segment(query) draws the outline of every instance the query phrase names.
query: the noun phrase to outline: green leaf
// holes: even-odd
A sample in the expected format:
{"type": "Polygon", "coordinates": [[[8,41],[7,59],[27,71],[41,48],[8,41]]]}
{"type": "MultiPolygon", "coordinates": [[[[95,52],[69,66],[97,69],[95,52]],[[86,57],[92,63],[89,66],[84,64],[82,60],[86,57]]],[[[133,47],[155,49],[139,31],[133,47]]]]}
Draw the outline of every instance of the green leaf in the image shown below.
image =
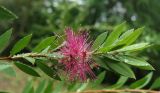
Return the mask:
{"type": "Polygon", "coordinates": [[[16,74],[13,68],[12,67],[13,65],[9,63],[6,63],[9,61],[4,60],[0,60],[0,71],[10,76],[11,76],[15,77],[16,75],[16,74]]]}
{"type": "Polygon", "coordinates": [[[129,42],[127,41],[130,40],[131,36],[133,33],[134,29],[131,29],[127,31],[121,35],[119,39],[118,39],[116,43],[113,44],[115,44],[114,47],[116,46],[123,45],[124,45],[129,42]]]}
{"type": "Polygon", "coordinates": [[[84,89],[88,87],[86,86],[90,83],[88,82],[84,82],[86,83],[81,84],[81,87],[80,85],[76,92],[80,92],[84,90],[86,90],[84,89]]]}
{"type": "Polygon", "coordinates": [[[14,62],[14,63],[19,69],[28,74],[33,76],[40,77],[40,75],[31,67],[25,64],[18,62],[14,62]]]}
{"type": "Polygon", "coordinates": [[[137,66],[137,68],[147,70],[155,70],[151,65],[149,66],[137,66]]]}
{"type": "Polygon", "coordinates": [[[52,90],[53,81],[48,81],[48,83],[44,92],[45,93],[52,93],[53,88],[52,90]]]}
{"type": "Polygon", "coordinates": [[[126,46],[131,44],[135,41],[136,41],[139,36],[140,36],[143,31],[144,27],[140,28],[139,28],[134,31],[133,32],[134,29],[129,30],[120,36],[119,40],[118,40],[116,44],[115,42],[116,46],[118,45],[122,45],[122,44],[126,46]]]}
{"type": "Polygon", "coordinates": [[[44,92],[46,85],[46,81],[44,80],[42,80],[38,86],[35,91],[35,93],[46,93],[44,92]]]}
{"type": "Polygon", "coordinates": [[[13,13],[4,7],[2,6],[0,6],[0,20],[4,20],[17,19],[17,16],[13,13]]]}
{"type": "Polygon", "coordinates": [[[160,77],[156,79],[151,86],[150,89],[156,89],[160,88],[160,77]]]}
{"type": "Polygon", "coordinates": [[[49,46],[43,50],[41,51],[43,52],[40,52],[45,54],[46,52],[47,54],[51,46],[49,46]]]}
{"type": "Polygon", "coordinates": [[[12,67],[8,67],[10,68],[7,68],[1,71],[4,73],[12,77],[16,77],[16,73],[14,69],[12,67]]]}
{"type": "Polygon", "coordinates": [[[53,37],[48,37],[40,42],[33,50],[33,52],[40,52],[44,49],[52,44],[55,38],[55,36],[51,36],[53,37]]]}
{"type": "Polygon", "coordinates": [[[32,57],[22,57],[27,60],[33,64],[34,64],[36,59],[32,57]]]}
{"type": "MultiPolygon", "coordinates": [[[[137,43],[139,44],[135,44],[128,46],[125,47],[117,50],[114,51],[116,52],[131,52],[144,49],[144,48],[149,47],[149,43],[137,43]]],[[[111,50],[111,52],[112,52],[112,51],[111,50]]]]}
{"type": "MultiPolygon", "coordinates": [[[[114,71],[124,76],[132,78],[135,78],[135,76],[133,72],[129,66],[121,62],[117,62],[116,60],[107,59],[106,62],[107,60],[106,64],[114,71]]],[[[106,59],[106,58],[105,57],[105,59],[106,59]]]]}
{"type": "Polygon", "coordinates": [[[143,27],[136,29],[129,37],[126,42],[127,44],[125,45],[130,45],[131,44],[135,41],[137,40],[137,39],[142,33],[144,29],[144,27],[143,27]]]}
{"type": "Polygon", "coordinates": [[[140,89],[146,86],[150,81],[152,77],[153,73],[152,72],[150,73],[141,79],[135,82],[130,85],[130,88],[135,89],[140,89]]]}
{"type": "Polygon", "coordinates": [[[93,57],[93,58],[97,64],[106,69],[107,70],[109,70],[109,66],[108,68],[107,64],[105,64],[105,63],[101,58],[93,57]]]}
{"type": "Polygon", "coordinates": [[[52,92],[53,93],[62,93],[63,90],[61,89],[63,89],[64,81],[60,81],[60,82],[56,84],[56,86],[52,92]]]}
{"type": "Polygon", "coordinates": [[[13,55],[19,52],[25,48],[27,46],[31,39],[32,35],[32,34],[29,35],[24,37],[17,42],[12,49],[10,53],[12,55],[13,55]]]}
{"type": "Polygon", "coordinates": [[[56,70],[54,70],[49,67],[45,64],[39,60],[40,61],[36,61],[37,66],[46,74],[52,78],[56,79],[57,80],[61,80],[59,76],[57,74],[56,70]]]}
{"type": "Polygon", "coordinates": [[[105,32],[101,34],[97,37],[92,46],[92,50],[95,50],[100,47],[103,43],[107,36],[108,32],[105,32]]]}
{"type": "Polygon", "coordinates": [[[3,33],[0,37],[0,53],[3,51],[8,44],[10,38],[12,33],[12,29],[9,29],[7,32],[3,33]]]}
{"type": "Polygon", "coordinates": [[[4,70],[12,66],[11,64],[0,63],[0,71],[4,70]]]}
{"type": "Polygon", "coordinates": [[[33,80],[28,80],[27,83],[24,88],[22,93],[31,93],[31,92],[33,89],[33,80]]]}
{"type": "Polygon", "coordinates": [[[128,78],[128,77],[121,76],[117,82],[115,84],[108,87],[106,88],[109,89],[117,89],[121,87],[127,82],[128,78]]]}
{"type": "MultiPolygon", "coordinates": [[[[147,69],[144,68],[145,70],[154,70],[154,68],[147,62],[143,59],[136,57],[129,56],[125,55],[121,55],[116,57],[121,60],[123,62],[127,64],[135,66],[141,68],[142,67],[146,67],[147,69]]],[[[142,69],[143,69],[143,68],[142,68],[142,69]]]]}
{"type": "Polygon", "coordinates": [[[101,84],[105,77],[106,73],[104,70],[103,72],[98,75],[96,80],[92,82],[90,86],[92,87],[92,88],[97,86],[101,84]]]}
{"type": "Polygon", "coordinates": [[[112,45],[119,37],[121,34],[126,28],[126,22],[124,22],[120,24],[115,27],[113,31],[108,37],[104,44],[104,47],[112,45]]]}
{"type": "Polygon", "coordinates": [[[125,22],[121,23],[121,24],[116,26],[113,31],[108,37],[104,43],[102,49],[101,47],[99,51],[101,52],[105,52],[109,51],[112,47],[112,44],[116,42],[117,41],[119,37],[126,28],[126,22],[125,22]]]}

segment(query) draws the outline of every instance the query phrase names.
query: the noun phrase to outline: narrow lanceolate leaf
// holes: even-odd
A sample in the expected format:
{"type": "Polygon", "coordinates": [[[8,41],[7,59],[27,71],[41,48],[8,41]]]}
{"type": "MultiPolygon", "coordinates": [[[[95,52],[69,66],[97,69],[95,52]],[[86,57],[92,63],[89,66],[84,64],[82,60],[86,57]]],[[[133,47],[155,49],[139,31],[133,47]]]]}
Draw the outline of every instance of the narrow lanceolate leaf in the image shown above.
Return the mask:
{"type": "Polygon", "coordinates": [[[104,47],[112,45],[119,37],[121,34],[126,28],[126,26],[124,25],[126,25],[124,21],[122,24],[121,22],[121,24],[116,26],[113,31],[108,37],[104,44],[104,47]]]}
{"type": "Polygon", "coordinates": [[[33,86],[33,82],[34,81],[31,80],[27,81],[27,83],[24,88],[22,92],[23,93],[31,93],[33,86]]]}
{"type": "Polygon", "coordinates": [[[30,35],[26,36],[18,41],[14,46],[11,51],[10,54],[13,55],[19,52],[25,48],[27,46],[31,39],[32,35],[31,33],[30,35]]]}
{"type": "Polygon", "coordinates": [[[92,87],[92,88],[97,86],[101,84],[105,77],[106,73],[105,71],[101,73],[100,73],[95,81],[92,82],[90,86],[92,87]]]}
{"type": "Polygon", "coordinates": [[[14,63],[19,69],[28,74],[33,76],[40,77],[40,75],[31,67],[22,63],[18,62],[14,62],[14,63]]]}
{"type": "Polygon", "coordinates": [[[38,86],[35,91],[34,93],[46,93],[44,91],[46,86],[46,82],[47,81],[43,80],[39,83],[41,84],[38,84],[38,86]]]}
{"type": "Polygon", "coordinates": [[[131,29],[122,34],[115,44],[114,46],[123,45],[125,45],[129,42],[127,41],[131,39],[131,37],[132,33],[133,34],[134,29],[131,29]]]}
{"type": "Polygon", "coordinates": [[[139,50],[143,50],[144,48],[149,47],[149,43],[137,43],[139,44],[135,44],[128,46],[125,47],[117,50],[114,51],[116,52],[131,52],[139,50]]]}
{"type": "Polygon", "coordinates": [[[114,71],[124,76],[132,78],[135,78],[135,76],[133,72],[129,66],[121,62],[117,62],[117,61],[106,58],[105,57],[106,61],[105,63],[114,71]]]}
{"type": "Polygon", "coordinates": [[[108,32],[105,32],[101,34],[97,37],[92,46],[92,50],[95,50],[100,47],[103,43],[107,36],[108,32]]]}
{"type": "Polygon", "coordinates": [[[25,59],[33,64],[34,64],[36,59],[32,57],[22,57],[25,59]]]}
{"type": "Polygon", "coordinates": [[[156,89],[160,88],[160,77],[156,79],[151,86],[150,89],[156,89]]]}
{"type": "Polygon", "coordinates": [[[0,21],[2,20],[6,20],[15,19],[18,17],[16,15],[4,7],[2,6],[0,6],[0,21]]]}
{"type": "Polygon", "coordinates": [[[121,87],[125,84],[128,79],[128,77],[121,76],[117,82],[115,84],[108,87],[106,88],[109,89],[117,89],[121,87]]]}
{"type": "Polygon", "coordinates": [[[44,93],[52,93],[53,88],[52,90],[53,81],[48,81],[48,83],[44,91],[44,93]]]}
{"type": "Polygon", "coordinates": [[[57,74],[56,70],[51,69],[51,68],[39,60],[40,61],[36,61],[37,66],[46,74],[52,78],[59,80],[61,80],[59,76],[57,74]]]}
{"type": "Polygon", "coordinates": [[[130,85],[130,88],[136,89],[140,89],[146,86],[150,81],[152,77],[153,73],[152,72],[150,73],[141,79],[135,82],[130,85]]]}
{"type": "Polygon", "coordinates": [[[106,52],[110,50],[113,46],[113,42],[114,44],[118,39],[119,37],[126,28],[125,23],[124,21],[123,23],[115,27],[113,31],[108,37],[101,48],[98,50],[101,52],[106,52]]]}
{"type": "Polygon", "coordinates": [[[76,92],[80,92],[86,89],[89,83],[90,82],[88,82],[81,84],[81,85],[77,90],[76,92]]]}
{"type": "Polygon", "coordinates": [[[154,68],[147,62],[143,59],[136,57],[129,56],[125,55],[120,55],[122,56],[117,56],[117,58],[121,60],[123,62],[127,64],[135,66],[146,70],[154,70],[154,68]],[[145,67],[147,68],[142,68],[145,67]]]}
{"type": "Polygon", "coordinates": [[[51,45],[54,41],[55,37],[53,36],[51,37],[49,37],[41,41],[33,50],[33,52],[40,52],[47,47],[51,45]]]}
{"type": "Polygon", "coordinates": [[[64,90],[62,90],[64,83],[64,81],[59,81],[61,82],[57,83],[53,91],[51,92],[54,93],[64,93],[62,91],[64,90]]]}
{"type": "Polygon", "coordinates": [[[12,33],[12,29],[10,29],[6,32],[4,33],[0,36],[0,53],[4,50],[7,45],[8,45],[9,41],[10,38],[12,33]]]}
{"type": "Polygon", "coordinates": [[[143,27],[136,29],[130,36],[127,41],[126,44],[126,45],[130,45],[131,44],[135,41],[137,40],[137,39],[142,33],[144,29],[144,27],[143,27]]]}
{"type": "Polygon", "coordinates": [[[106,63],[101,59],[96,57],[93,57],[93,58],[97,64],[101,67],[102,67],[107,70],[110,70],[106,63]]]}

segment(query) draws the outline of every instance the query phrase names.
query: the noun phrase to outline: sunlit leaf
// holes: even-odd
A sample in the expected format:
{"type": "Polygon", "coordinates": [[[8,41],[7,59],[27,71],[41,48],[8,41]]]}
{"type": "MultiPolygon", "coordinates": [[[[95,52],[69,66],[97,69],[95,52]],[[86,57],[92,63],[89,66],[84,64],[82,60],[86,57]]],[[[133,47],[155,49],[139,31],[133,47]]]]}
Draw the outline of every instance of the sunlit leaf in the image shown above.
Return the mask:
{"type": "Polygon", "coordinates": [[[108,51],[112,48],[112,44],[117,41],[119,37],[122,33],[123,32],[125,31],[126,27],[126,23],[125,22],[121,23],[121,24],[116,26],[113,31],[108,37],[105,42],[104,41],[103,47],[101,47],[99,51],[103,52],[107,52],[108,51]]]}
{"type": "Polygon", "coordinates": [[[116,26],[115,27],[111,34],[110,34],[104,44],[104,47],[109,46],[115,42],[119,37],[121,34],[126,28],[125,24],[126,26],[126,22],[124,22],[116,26]]]}
{"type": "Polygon", "coordinates": [[[131,52],[144,49],[144,48],[149,47],[149,43],[137,43],[139,44],[135,44],[128,46],[125,47],[114,51],[118,52],[131,52]]]}
{"type": "Polygon", "coordinates": [[[142,27],[137,29],[129,36],[129,37],[126,42],[126,45],[130,45],[131,44],[135,41],[136,41],[139,36],[140,36],[144,29],[144,27],[142,27]]]}
{"type": "Polygon", "coordinates": [[[17,42],[12,49],[10,53],[12,55],[13,55],[19,52],[25,48],[27,46],[31,39],[32,35],[32,34],[29,35],[24,37],[17,42]]]}
{"type": "Polygon", "coordinates": [[[49,46],[43,50],[42,51],[41,53],[48,53],[48,52],[50,48],[50,46],[49,46]]]}
{"type": "Polygon", "coordinates": [[[126,45],[124,44],[128,43],[128,39],[129,41],[131,37],[130,37],[133,33],[134,29],[131,29],[122,34],[115,44],[114,46],[122,45],[126,45]]]}
{"type": "Polygon", "coordinates": [[[106,38],[108,33],[109,32],[105,32],[103,33],[98,36],[97,37],[92,46],[92,50],[94,50],[100,47],[106,38]]]}
{"type": "Polygon", "coordinates": [[[33,50],[33,52],[40,52],[44,49],[49,46],[54,42],[55,36],[51,36],[53,37],[48,37],[41,41],[33,50]]]}
{"type": "Polygon", "coordinates": [[[137,57],[133,57],[125,55],[120,55],[122,56],[117,56],[117,58],[121,60],[123,62],[127,64],[135,66],[146,70],[154,70],[154,68],[147,62],[143,59],[137,57]],[[144,68],[142,67],[146,67],[146,69],[144,68]]]}
{"type": "Polygon", "coordinates": [[[145,87],[150,81],[152,77],[153,73],[152,72],[150,73],[141,79],[137,81],[136,81],[130,85],[130,88],[137,89],[139,89],[145,87]]]}
{"type": "Polygon", "coordinates": [[[35,63],[35,58],[29,57],[22,57],[27,60],[33,64],[35,63]]]}

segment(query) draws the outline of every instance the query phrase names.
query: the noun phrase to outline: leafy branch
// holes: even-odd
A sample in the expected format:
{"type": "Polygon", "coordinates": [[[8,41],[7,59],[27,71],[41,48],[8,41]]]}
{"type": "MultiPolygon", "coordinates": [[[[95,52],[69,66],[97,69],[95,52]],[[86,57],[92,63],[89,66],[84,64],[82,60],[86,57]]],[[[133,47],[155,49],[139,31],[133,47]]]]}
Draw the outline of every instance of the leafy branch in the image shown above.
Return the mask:
{"type": "Polygon", "coordinates": [[[20,54],[12,56],[6,57],[0,57],[0,60],[14,60],[23,58],[28,57],[36,58],[40,58],[43,57],[41,58],[52,59],[58,59],[63,57],[63,56],[57,53],[48,54],[40,53],[23,53],[25,54],[20,54]]]}

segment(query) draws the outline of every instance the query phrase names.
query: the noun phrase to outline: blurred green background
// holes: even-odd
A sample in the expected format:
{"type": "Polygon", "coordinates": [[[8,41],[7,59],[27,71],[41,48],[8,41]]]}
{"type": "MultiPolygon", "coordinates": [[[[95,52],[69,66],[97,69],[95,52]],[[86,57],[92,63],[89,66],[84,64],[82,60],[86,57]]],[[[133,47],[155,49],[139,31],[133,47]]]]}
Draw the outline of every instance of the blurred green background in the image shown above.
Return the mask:
{"type": "MultiPolygon", "coordinates": [[[[160,37],[160,25],[159,27],[160,21],[160,0],[0,0],[0,4],[7,8],[17,15],[19,19],[12,21],[14,22],[2,21],[0,23],[0,33],[3,33],[7,28],[14,27],[14,32],[12,37],[12,41],[6,50],[2,55],[7,55],[9,50],[16,41],[22,37],[28,34],[33,33],[32,41],[28,47],[24,50],[25,53],[29,51],[45,37],[55,35],[55,34],[60,35],[63,33],[65,27],[69,26],[76,30],[78,28],[84,28],[89,30],[93,38],[101,33],[105,31],[112,31],[113,26],[122,22],[126,21],[127,25],[129,29],[134,28],[145,26],[145,30],[143,34],[138,41],[144,42],[148,42],[155,45],[151,47],[140,53],[137,53],[137,55],[146,59],[155,67],[156,71],[154,71],[154,78],[160,76],[160,37]]],[[[103,82],[104,84],[107,83],[111,84],[115,82],[119,76],[111,72],[107,72],[106,77],[103,82]]],[[[0,89],[5,89],[2,86],[6,83],[8,87],[12,85],[11,82],[3,82],[6,76],[2,75],[0,78],[0,89]]],[[[137,78],[143,77],[146,73],[144,70],[134,69],[136,74],[137,78]]],[[[28,76],[22,78],[18,78],[18,81],[21,82],[23,88],[25,80],[22,80],[28,76]]],[[[12,78],[8,77],[10,81],[17,80],[17,78],[12,78]]],[[[22,75],[23,77],[23,72],[22,75]]]]}

